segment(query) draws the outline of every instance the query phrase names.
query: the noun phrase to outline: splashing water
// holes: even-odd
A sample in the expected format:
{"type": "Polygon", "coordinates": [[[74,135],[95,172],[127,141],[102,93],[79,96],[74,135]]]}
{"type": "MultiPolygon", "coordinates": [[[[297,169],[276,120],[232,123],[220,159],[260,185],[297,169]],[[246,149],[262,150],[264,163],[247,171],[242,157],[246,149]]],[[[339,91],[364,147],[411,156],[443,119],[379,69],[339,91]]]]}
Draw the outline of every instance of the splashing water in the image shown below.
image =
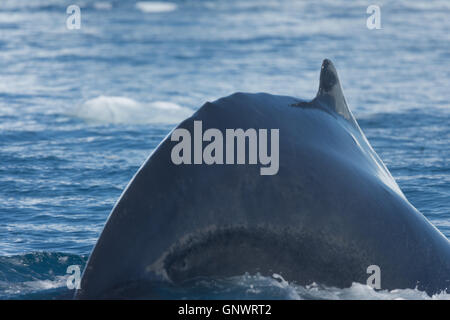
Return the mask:
{"type": "Polygon", "coordinates": [[[96,98],[88,100],[76,109],[75,115],[83,119],[107,123],[122,123],[137,124],[141,123],[172,124],[176,124],[192,115],[193,111],[188,108],[182,107],[174,103],[158,101],[147,104],[141,104],[129,98],[121,97],[100,96],[96,98]]]}

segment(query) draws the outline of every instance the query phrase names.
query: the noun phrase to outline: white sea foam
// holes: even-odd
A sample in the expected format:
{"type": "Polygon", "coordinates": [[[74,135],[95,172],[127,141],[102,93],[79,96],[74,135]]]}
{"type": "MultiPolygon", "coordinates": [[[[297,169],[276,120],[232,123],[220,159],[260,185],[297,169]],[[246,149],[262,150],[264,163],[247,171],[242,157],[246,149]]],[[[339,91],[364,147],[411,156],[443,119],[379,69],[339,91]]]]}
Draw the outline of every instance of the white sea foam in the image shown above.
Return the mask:
{"type": "MultiPolygon", "coordinates": [[[[358,283],[354,283],[348,288],[338,288],[319,285],[315,283],[305,286],[296,285],[288,282],[279,275],[275,274],[271,277],[267,277],[259,275],[247,275],[231,278],[232,285],[239,287],[247,287],[247,293],[250,299],[252,294],[256,295],[266,292],[272,292],[274,288],[281,290],[277,294],[280,298],[293,300],[314,299],[339,300],[450,300],[450,294],[442,292],[430,296],[426,292],[415,289],[377,290],[367,285],[358,283]]],[[[229,282],[225,285],[229,286],[229,282]]]]}
{"type": "Polygon", "coordinates": [[[309,286],[295,286],[297,293],[301,296],[307,296],[310,298],[319,299],[342,300],[450,300],[450,294],[442,292],[431,296],[425,292],[417,289],[406,289],[384,290],[376,290],[366,284],[354,283],[348,288],[319,287],[316,283],[309,286]]]}
{"type": "Polygon", "coordinates": [[[136,2],[136,8],[141,11],[147,13],[153,13],[168,12],[173,11],[177,9],[177,5],[173,3],[167,2],[155,2],[144,1],[140,2],[136,2]]]}
{"type": "Polygon", "coordinates": [[[190,108],[180,106],[174,103],[163,101],[157,101],[146,104],[140,103],[132,99],[126,97],[106,96],[101,96],[89,100],[78,106],[75,112],[75,116],[88,120],[109,123],[149,123],[176,124],[190,116],[193,112],[190,108]]]}
{"type": "Polygon", "coordinates": [[[65,276],[56,276],[54,280],[41,280],[27,281],[22,284],[23,285],[22,292],[27,291],[31,292],[35,291],[53,289],[62,287],[66,285],[67,277],[65,276]]]}
{"type": "Polygon", "coordinates": [[[40,291],[45,290],[60,288],[66,286],[67,276],[57,276],[52,280],[33,280],[22,282],[15,283],[13,282],[0,281],[0,293],[8,295],[22,295],[40,291]]]}
{"type": "Polygon", "coordinates": [[[100,2],[95,2],[94,4],[94,8],[98,10],[108,10],[112,9],[112,4],[108,2],[103,2],[104,1],[100,2]]]}

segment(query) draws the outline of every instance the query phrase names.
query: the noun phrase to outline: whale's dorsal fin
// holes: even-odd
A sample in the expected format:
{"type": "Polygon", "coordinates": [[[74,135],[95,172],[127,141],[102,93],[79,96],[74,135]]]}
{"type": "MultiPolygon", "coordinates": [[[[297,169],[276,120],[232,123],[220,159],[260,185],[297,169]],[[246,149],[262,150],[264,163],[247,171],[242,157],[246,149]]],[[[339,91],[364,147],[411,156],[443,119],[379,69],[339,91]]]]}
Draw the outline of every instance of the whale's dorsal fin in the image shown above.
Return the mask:
{"type": "Polygon", "coordinates": [[[342,116],[347,120],[351,120],[352,116],[345,99],[341,85],[338,77],[337,72],[333,64],[329,59],[325,59],[322,64],[321,68],[319,89],[317,94],[315,100],[320,103],[326,103],[328,107],[331,107],[334,111],[342,116]]]}
{"type": "Polygon", "coordinates": [[[326,111],[333,111],[341,116],[357,128],[359,127],[348,106],[341,86],[337,72],[333,64],[329,59],[325,59],[322,64],[321,68],[319,89],[315,98],[310,102],[300,102],[294,106],[302,106],[314,108],[314,107],[318,107],[326,111]]]}

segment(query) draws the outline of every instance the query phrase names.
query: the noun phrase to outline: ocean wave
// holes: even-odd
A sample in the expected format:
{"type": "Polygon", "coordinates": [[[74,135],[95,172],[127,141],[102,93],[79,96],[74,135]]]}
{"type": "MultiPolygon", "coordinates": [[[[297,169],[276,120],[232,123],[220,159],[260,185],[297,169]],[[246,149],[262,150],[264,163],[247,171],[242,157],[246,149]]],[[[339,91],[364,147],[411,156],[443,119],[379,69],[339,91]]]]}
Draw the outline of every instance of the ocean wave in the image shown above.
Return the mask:
{"type": "Polygon", "coordinates": [[[177,105],[177,104],[165,101],[156,101],[151,103],[145,104],[140,103],[132,99],[126,97],[110,96],[98,96],[100,97],[88,100],[76,108],[74,116],[87,120],[108,123],[147,123],[170,124],[177,124],[194,113],[191,109],[177,105]]]}
{"type": "MultiPolygon", "coordinates": [[[[237,297],[240,299],[276,299],[299,300],[450,300],[450,294],[443,292],[429,296],[426,292],[414,289],[376,290],[366,284],[354,283],[349,288],[340,288],[325,286],[314,283],[304,286],[297,285],[290,283],[277,274],[270,277],[259,275],[246,275],[220,279],[196,280],[195,283],[190,283],[184,294],[191,292],[198,293],[193,297],[196,299],[233,299],[237,297]]],[[[186,296],[181,296],[177,298],[186,298],[186,296]]]]}
{"type": "Polygon", "coordinates": [[[78,255],[56,252],[34,252],[21,255],[5,256],[0,256],[0,299],[21,299],[28,298],[49,299],[61,297],[62,294],[73,294],[66,287],[67,275],[67,267],[71,265],[79,265],[82,270],[87,260],[87,255],[78,255]]]}
{"type": "MultiPolygon", "coordinates": [[[[416,289],[376,290],[364,284],[354,283],[348,288],[341,288],[329,287],[314,283],[310,285],[302,286],[290,283],[277,273],[270,276],[243,274],[245,275],[223,278],[203,278],[189,281],[180,286],[175,286],[169,283],[154,282],[148,283],[140,281],[139,285],[149,289],[149,296],[141,295],[146,290],[138,290],[140,296],[134,297],[131,292],[128,298],[153,298],[164,299],[274,299],[299,300],[404,300],[450,300],[450,294],[442,292],[431,296],[424,292],[416,289]]],[[[78,255],[55,252],[35,252],[22,255],[8,256],[0,256],[0,299],[71,299],[73,291],[67,289],[67,267],[71,265],[79,265],[82,271],[87,261],[87,255],[78,255]]],[[[135,284],[131,284],[132,291],[136,288],[135,284]]]]}
{"type": "Polygon", "coordinates": [[[145,13],[152,13],[169,12],[173,11],[177,9],[177,5],[175,3],[165,2],[158,2],[142,1],[136,3],[136,8],[141,11],[145,13]]]}

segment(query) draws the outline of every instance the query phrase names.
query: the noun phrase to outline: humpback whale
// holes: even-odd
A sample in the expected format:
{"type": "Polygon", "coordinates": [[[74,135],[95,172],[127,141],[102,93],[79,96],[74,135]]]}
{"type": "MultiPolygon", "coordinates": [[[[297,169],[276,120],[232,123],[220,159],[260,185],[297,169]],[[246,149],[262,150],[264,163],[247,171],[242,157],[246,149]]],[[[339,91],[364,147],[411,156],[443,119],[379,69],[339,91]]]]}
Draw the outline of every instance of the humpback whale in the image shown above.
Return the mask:
{"type": "MultiPolygon", "coordinates": [[[[287,280],[300,285],[315,283],[342,288],[351,286],[353,282],[366,283],[368,266],[377,265],[381,273],[381,289],[417,288],[430,294],[450,289],[450,242],[406,198],[386,167],[368,142],[346,102],[336,70],[331,61],[326,59],[322,63],[318,93],[312,101],[264,93],[237,93],[205,104],[176,128],[194,132],[194,122],[201,121],[204,130],[217,129],[225,134],[227,129],[279,129],[279,168],[275,175],[260,175],[260,166],[248,164],[172,163],[171,151],[178,142],[171,139],[174,130],[162,141],[134,176],[113,209],[95,246],[83,273],[80,288],[75,294],[77,299],[122,298],[135,297],[125,289],[131,283],[151,283],[155,281],[167,281],[176,285],[198,277],[233,276],[247,273],[267,275],[279,274],[287,280]]],[[[267,138],[268,149],[276,147],[267,138]]],[[[153,291],[150,284],[144,291],[153,291]]]]}

